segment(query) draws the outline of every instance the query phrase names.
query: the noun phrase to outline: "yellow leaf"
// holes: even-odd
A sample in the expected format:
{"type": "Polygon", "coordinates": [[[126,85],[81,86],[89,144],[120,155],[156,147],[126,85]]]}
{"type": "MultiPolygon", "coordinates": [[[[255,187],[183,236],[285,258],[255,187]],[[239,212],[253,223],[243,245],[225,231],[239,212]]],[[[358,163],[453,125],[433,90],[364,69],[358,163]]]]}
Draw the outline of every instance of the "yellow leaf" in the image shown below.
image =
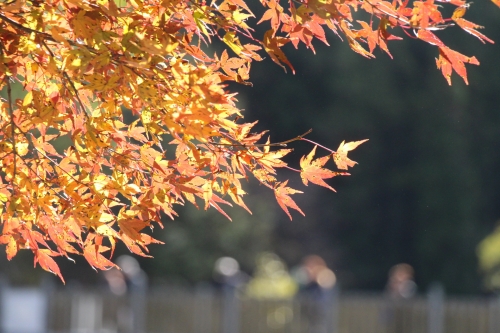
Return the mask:
{"type": "Polygon", "coordinates": [[[86,89],[101,90],[105,87],[106,83],[106,81],[102,75],[95,73],[94,74],[85,76],[85,80],[89,82],[89,84],[85,86],[86,89]]]}
{"type": "Polygon", "coordinates": [[[21,36],[19,39],[19,44],[18,49],[24,53],[29,54],[34,51],[38,49],[38,45],[31,39],[34,39],[34,36],[33,38],[25,36],[21,36]]]}
{"type": "Polygon", "coordinates": [[[96,177],[93,182],[94,183],[94,187],[96,191],[101,191],[108,183],[108,179],[106,175],[102,175],[102,174],[96,177]]]}
{"type": "Polygon", "coordinates": [[[209,36],[211,36],[210,35],[205,26],[204,19],[206,19],[206,18],[203,11],[202,12],[201,8],[198,8],[194,11],[193,16],[193,17],[195,20],[197,27],[202,31],[204,35],[209,36]]]}
{"type": "Polygon", "coordinates": [[[138,92],[139,97],[144,98],[142,99],[154,98],[158,96],[158,90],[155,86],[153,82],[149,80],[142,82],[138,87],[138,92]]]}
{"type": "Polygon", "coordinates": [[[16,153],[20,156],[25,156],[29,151],[28,146],[29,148],[29,144],[28,143],[20,142],[16,142],[16,153]]]}
{"type": "Polygon", "coordinates": [[[12,150],[13,146],[11,142],[2,141],[1,143],[0,141],[0,151],[3,153],[10,153],[12,150]]]}
{"type": "Polygon", "coordinates": [[[151,113],[150,111],[144,110],[141,114],[141,119],[144,125],[150,124],[152,122],[151,113]]]}
{"type": "Polygon", "coordinates": [[[248,18],[253,16],[254,15],[242,13],[238,10],[237,10],[232,13],[232,16],[235,22],[241,26],[245,28],[249,27],[243,22],[248,18]]]}
{"type": "Polygon", "coordinates": [[[26,106],[30,104],[31,104],[31,103],[33,99],[33,95],[32,91],[29,91],[26,95],[23,100],[23,104],[21,105],[26,106]]]}
{"type": "Polygon", "coordinates": [[[120,187],[127,183],[128,179],[127,175],[117,169],[114,169],[113,172],[112,176],[117,186],[120,187]]]}
{"type": "Polygon", "coordinates": [[[244,49],[239,40],[237,36],[236,38],[236,33],[232,31],[229,31],[224,35],[223,40],[237,55],[240,55],[243,50],[244,49]]]}
{"type": "Polygon", "coordinates": [[[0,192],[0,202],[6,203],[8,200],[8,196],[4,193],[0,192]]]}
{"type": "Polygon", "coordinates": [[[118,8],[126,7],[126,0],[114,0],[114,1],[118,8]]]}
{"type": "Polygon", "coordinates": [[[74,59],[71,63],[71,66],[74,67],[80,67],[82,62],[80,58],[76,58],[78,59],[74,59]]]}
{"type": "MultiPolygon", "coordinates": [[[[111,214],[106,213],[102,213],[99,218],[99,222],[100,222],[104,223],[113,221],[115,218],[115,216],[111,214]]],[[[97,231],[100,227],[104,227],[102,226],[101,226],[96,229],[97,231]]]]}
{"type": "Polygon", "coordinates": [[[140,187],[135,184],[128,184],[124,186],[124,191],[125,193],[130,195],[134,195],[141,192],[141,191],[140,187]]]}

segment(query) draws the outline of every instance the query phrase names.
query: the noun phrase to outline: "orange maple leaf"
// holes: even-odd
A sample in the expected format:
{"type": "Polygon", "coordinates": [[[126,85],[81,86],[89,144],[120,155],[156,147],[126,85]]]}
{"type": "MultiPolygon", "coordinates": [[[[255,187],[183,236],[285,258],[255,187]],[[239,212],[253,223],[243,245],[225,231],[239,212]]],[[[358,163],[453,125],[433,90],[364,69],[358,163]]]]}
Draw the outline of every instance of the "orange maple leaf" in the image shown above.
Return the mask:
{"type": "Polygon", "coordinates": [[[330,155],[325,156],[314,160],[312,160],[315,154],[317,146],[315,146],[311,152],[306,156],[308,157],[303,156],[300,161],[301,170],[301,174],[300,174],[304,184],[307,186],[309,181],[313,183],[327,188],[335,192],[336,192],[334,188],[330,187],[324,180],[334,177],[338,175],[349,175],[348,173],[340,172],[334,172],[325,168],[322,168],[329,159],[330,155]]]}
{"type": "Polygon", "coordinates": [[[141,237],[141,241],[136,241],[132,239],[126,234],[122,234],[121,239],[123,242],[131,252],[137,255],[148,258],[152,258],[152,256],[146,254],[144,251],[148,252],[148,250],[144,243],[143,245],[142,239],[141,237]]]}
{"type": "Polygon", "coordinates": [[[474,57],[468,57],[447,47],[436,35],[429,31],[424,30],[420,30],[417,35],[417,37],[433,45],[438,46],[440,55],[437,60],[436,58],[437,68],[441,70],[449,85],[451,85],[451,75],[453,70],[462,77],[466,84],[468,84],[466,68],[464,63],[468,63],[476,65],[479,65],[479,61],[474,57]]]}
{"type": "Polygon", "coordinates": [[[468,57],[447,47],[439,47],[439,51],[440,53],[439,57],[436,61],[438,69],[440,69],[447,80],[449,85],[451,85],[451,79],[452,69],[463,78],[464,82],[468,85],[468,82],[466,68],[464,63],[468,63],[476,65],[479,65],[479,61],[474,57],[468,57]]]}
{"type": "Polygon", "coordinates": [[[96,238],[95,234],[88,234],[87,238],[83,247],[83,256],[91,266],[95,269],[106,270],[115,267],[119,267],[112,262],[103,256],[101,253],[109,251],[109,247],[103,246],[101,245],[102,237],[98,236],[96,238]]]}
{"type": "Polygon", "coordinates": [[[3,235],[1,236],[0,237],[0,244],[7,244],[6,249],[7,259],[10,261],[17,253],[19,249],[19,247],[18,243],[15,238],[11,235],[3,235]]]}
{"type": "Polygon", "coordinates": [[[271,29],[266,32],[262,41],[262,46],[263,44],[265,50],[270,56],[272,61],[273,61],[280,66],[286,71],[286,67],[281,63],[285,63],[292,71],[295,75],[295,71],[292,65],[289,61],[284,53],[280,48],[291,40],[283,37],[273,37],[273,30],[271,29]]]}
{"type": "Polygon", "coordinates": [[[51,272],[56,275],[61,279],[64,284],[66,282],[65,281],[56,262],[50,257],[54,255],[54,252],[49,249],[39,249],[34,251],[35,257],[34,256],[34,261],[35,267],[37,263],[45,270],[51,272]]]}
{"type": "Polygon", "coordinates": [[[348,24],[343,20],[342,19],[340,26],[341,30],[343,31],[352,50],[363,56],[367,58],[374,58],[375,56],[370,52],[369,52],[362,47],[357,40],[358,37],[355,32],[354,32],[350,29],[348,24]]]}
{"type": "Polygon", "coordinates": [[[477,31],[476,29],[480,29],[484,27],[469,21],[462,18],[465,14],[467,6],[463,5],[465,6],[458,7],[454,12],[452,16],[452,20],[464,30],[469,33],[476,37],[484,44],[488,41],[490,43],[494,44],[494,41],[490,39],[483,34],[477,31]]]}
{"type": "Polygon", "coordinates": [[[348,152],[355,149],[356,147],[365,142],[369,140],[367,139],[364,140],[345,143],[345,141],[342,141],[337,150],[333,155],[333,159],[338,168],[342,170],[346,170],[350,167],[353,167],[357,162],[350,160],[347,156],[348,152]]]}
{"type": "Polygon", "coordinates": [[[287,207],[289,207],[296,210],[304,216],[305,215],[289,195],[300,193],[304,192],[287,187],[288,180],[282,183],[278,183],[277,187],[274,188],[275,195],[279,205],[285,212],[289,217],[292,221],[292,217],[287,207]]]}

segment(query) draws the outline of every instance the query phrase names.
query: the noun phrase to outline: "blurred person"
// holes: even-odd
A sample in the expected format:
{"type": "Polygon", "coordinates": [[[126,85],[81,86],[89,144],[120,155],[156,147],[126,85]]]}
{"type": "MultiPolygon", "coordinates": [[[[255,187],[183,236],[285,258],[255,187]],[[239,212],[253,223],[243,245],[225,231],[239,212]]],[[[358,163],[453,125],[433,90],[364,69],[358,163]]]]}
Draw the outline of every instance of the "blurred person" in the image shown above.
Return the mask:
{"type": "Polygon", "coordinates": [[[389,271],[388,280],[385,291],[388,299],[387,303],[386,318],[388,333],[405,333],[405,316],[406,310],[405,301],[412,298],[416,294],[417,286],[414,280],[414,271],[413,267],[405,263],[401,263],[393,266],[389,271]]]}
{"type": "Polygon", "coordinates": [[[299,284],[301,292],[309,293],[312,292],[318,292],[320,293],[324,290],[333,288],[336,283],[336,277],[332,270],[328,268],[324,259],[317,255],[309,255],[304,258],[301,265],[293,269],[292,275],[299,284]]]}
{"type": "Polygon", "coordinates": [[[243,288],[248,281],[248,276],[244,272],[240,270],[240,266],[237,260],[231,257],[221,257],[215,262],[213,276],[214,282],[218,285],[224,287],[228,286],[239,290],[243,288]]]}
{"type": "Polygon", "coordinates": [[[301,287],[299,293],[304,299],[301,311],[307,322],[308,326],[308,332],[327,332],[332,330],[333,321],[332,314],[332,310],[334,299],[334,288],[336,284],[336,277],[333,271],[327,267],[325,260],[321,257],[317,255],[308,255],[302,260],[302,264],[292,270],[292,275],[301,287]]]}
{"type": "Polygon", "coordinates": [[[141,268],[138,261],[133,257],[129,255],[122,255],[117,258],[116,263],[121,269],[126,278],[127,285],[131,292],[138,290],[147,290],[148,279],[147,274],[141,268]]]}
{"type": "Polygon", "coordinates": [[[267,252],[257,256],[255,273],[249,282],[246,289],[246,293],[249,297],[261,299],[290,299],[298,292],[298,285],[288,272],[284,263],[276,254],[267,252]]]}
{"type": "Polygon", "coordinates": [[[388,282],[386,287],[386,291],[391,298],[396,299],[407,299],[412,297],[415,295],[417,287],[414,281],[414,269],[410,265],[405,263],[401,263],[394,266],[390,269],[388,277],[388,282]]]}
{"type": "Polygon", "coordinates": [[[112,293],[117,296],[124,296],[127,292],[127,287],[126,278],[122,271],[115,268],[113,268],[102,272],[107,286],[112,293]]]}
{"type": "Polygon", "coordinates": [[[126,332],[141,333],[145,332],[145,311],[147,299],[148,279],[147,274],[140,267],[139,263],[134,257],[127,255],[123,255],[116,258],[116,263],[121,269],[113,268],[104,272],[104,278],[110,291],[117,296],[128,296],[128,298],[122,298],[122,302],[117,310],[116,326],[118,332],[126,332]]]}

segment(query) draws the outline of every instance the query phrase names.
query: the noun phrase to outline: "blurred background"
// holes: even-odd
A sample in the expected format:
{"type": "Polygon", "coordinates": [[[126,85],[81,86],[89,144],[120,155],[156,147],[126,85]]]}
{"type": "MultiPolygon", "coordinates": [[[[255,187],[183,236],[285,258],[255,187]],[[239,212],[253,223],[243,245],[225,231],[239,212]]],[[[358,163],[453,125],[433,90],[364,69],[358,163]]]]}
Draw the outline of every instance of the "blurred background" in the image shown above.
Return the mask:
{"type": "MultiPolygon", "coordinates": [[[[246,202],[253,216],[241,209],[228,209],[232,223],[215,211],[202,211],[190,206],[181,209],[177,219],[164,221],[165,229],[155,228],[154,236],[166,243],[149,248],[154,259],[135,258],[150,286],[178,286],[192,290],[209,285],[217,288],[228,283],[217,278],[216,263],[223,257],[234,258],[246,294],[252,294],[249,282],[260,274],[258,264],[263,252],[277,257],[283,270],[295,283],[289,294],[302,290],[299,269],[310,254],[318,255],[334,276],[335,288],[347,292],[381,292],[388,289],[388,275],[392,266],[403,262],[412,266],[416,295],[423,295],[437,285],[449,295],[468,296],[491,296],[500,284],[497,271],[500,265],[500,231],[495,232],[500,216],[500,47],[500,11],[492,2],[475,2],[466,18],[487,27],[482,32],[498,43],[484,46],[479,40],[456,27],[448,29],[439,35],[448,46],[468,56],[475,55],[482,65],[468,67],[469,87],[455,73],[451,88],[436,67],[437,50],[423,42],[411,39],[396,30],[406,40],[389,42],[393,60],[379,50],[375,51],[377,59],[368,60],[352,52],[346,43],[329,33],[330,47],[316,41],[316,55],[302,47],[295,51],[290,44],[284,49],[297,74],[285,73],[269,59],[252,65],[252,87],[230,85],[230,89],[239,92],[238,98],[247,122],[260,121],[254,130],[270,130],[272,142],[287,140],[313,128],[308,138],[333,149],[342,141],[369,140],[349,155],[360,164],[351,170],[351,176],[334,178],[328,182],[338,193],[314,186],[304,187],[298,174],[281,172],[282,179],[290,178],[290,186],[306,193],[293,197],[306,215],[293,214],[293,222],[279,208],[272,193],[252,181],[247,184],[248,195],[246,202]]],[[[33,269],[32,254],[20,252],[11,263],[0,255],[0,270],[7,284],[14,286],[39,285],[47,279],[56,290],[62,286],[60,282],[39,268],[33,269]]],[[[79,257],[75,264],[63,259],[58,260],[68,288],[106,287],[111,285],[104,272],[95,272],[79,257]]],[[[295,142],[287,162],[296,167],[301,156],[309,152],[313,146],[305,142],[295,142]]],[[[129,251],[119,248],[116,257],[129,251]]],[[[268,28],[268,22],[260,25],[262,31],[268,28]]],[[[286,310],[279,317],[286,318],[286,310]]]]}

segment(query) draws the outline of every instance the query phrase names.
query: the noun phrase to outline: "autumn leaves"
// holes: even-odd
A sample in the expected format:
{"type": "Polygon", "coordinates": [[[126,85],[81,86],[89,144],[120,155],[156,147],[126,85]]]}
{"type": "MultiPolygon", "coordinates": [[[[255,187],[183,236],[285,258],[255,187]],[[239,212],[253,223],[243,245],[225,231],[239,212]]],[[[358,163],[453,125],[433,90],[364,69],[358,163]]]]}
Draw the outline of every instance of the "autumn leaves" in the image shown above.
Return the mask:
{"type": "Polygon", "coordinates": [[[259,0],[264,9],[262,18],[255,17],[244,0],[192,1],[179,0],[111,1],[52,0],[35,7],[30,1],[20,0],[0,4],[0,89],[17,83],[23,92],[21,99],[9,95],[0,100],[0,220],[3,225],[0,243],[5,244],[9,260],[21,249],[32,250],[37,264],[63,278],[53,258],[58,256],[83,255],[95,269],[106,269],[115,265],[109,260],[117,241],[121,241],[134,253],[147,257],[147,245],[158,242],[142,230],[156,222],[161,224],[162,215],[175,218],[177,205],[203,203],[205,209],[214,208],[227,217],[222,205],[236,204],[245,210],[243,182],[251,176],[275,194],[278,204],[291,219],[290,208],[303,214],[291,196],[302,192],[288,187],[288,180],[279,180],[279,168],[297,171],[305,185],[311,183],[335,190],[325,181],[356,165],[346,155],[364,141],[342,142],[336,152],[304,137],[307,133],[280,143],[261,142],[267,132],[251,132],[255,123],[244,123],[234,92],[228,90],[228,82],[249,85],[251,64],[267,56],[281,67],[295,70],[282,49],[288,42],[297,48],[301,43],[314,51],[314,39],[327,43],[325,27],[346,40],[354,51],[370,58],[376,46],[389,54],[388,41],[399,38],[392,34],[394,28],[416,32],[418,39],[439,47],[438,64],[448,81],[453,70],[467,80],[464,63],[478,64],[474,57],[466,57],[446,47],[433,32],[453,22],[484,42],[492,42],[477,31],[479,26],[462,18],[468,5],[462,0],[437,0],[415,1],[411,7],[408,1],[356,0],[307,0],[299,1],[259,0]],[[300,159],[300,170],[291,167],[282,159],[292,150],[284,145],[300,140],[314,144],[312,151],[300,159]],[[457,7],[451,19],[442,19],[438,2],[457,7]],[[251,22],[271,26],[261,37],[252,29],[251,22]],[[360,9],[369,14],[370,21],[355,21],[354,12],[360,9]],[[318,146],[327,151],[327,156],[315,158],[318,146]],[[330,158],[340,171],[329,170],[326,166],[330,158]],[[217,40],[222,49],[216,52],[208,47],[217,40]],[[58,146],[58,140],[67,140],[65,147],[58,146]]]}
{"type": "MultiPolygon", "coordinates": [[[[316,153],[317,145],[313,149],[307,156],[303,156],[300,161],[300,175],[305,186],[307,186],[309,182],[329,189],[335,192],[335,189],[326,183],[323,179],[328,179],[340,175],[350,175],[346,172],[335,172],[323,167],[332,158],[339,170],[346,170],[350,167],[352,167],[357,163],[347,158],[347,153],[351,151],[361,144],[368,140],[364,140],[346,143],[343,140],[336,152],[326,149],[332,153],[318,159],[313,159],[316,153]]],[[[275,195],[280,206],[292,220],[292,217],[287,208],[288,207],[296,210],[303,215],[305,215],[290,197],[290,195],[303,192],[287,187],[287,181],[279,184],[275,189],[275,195]]]]}

